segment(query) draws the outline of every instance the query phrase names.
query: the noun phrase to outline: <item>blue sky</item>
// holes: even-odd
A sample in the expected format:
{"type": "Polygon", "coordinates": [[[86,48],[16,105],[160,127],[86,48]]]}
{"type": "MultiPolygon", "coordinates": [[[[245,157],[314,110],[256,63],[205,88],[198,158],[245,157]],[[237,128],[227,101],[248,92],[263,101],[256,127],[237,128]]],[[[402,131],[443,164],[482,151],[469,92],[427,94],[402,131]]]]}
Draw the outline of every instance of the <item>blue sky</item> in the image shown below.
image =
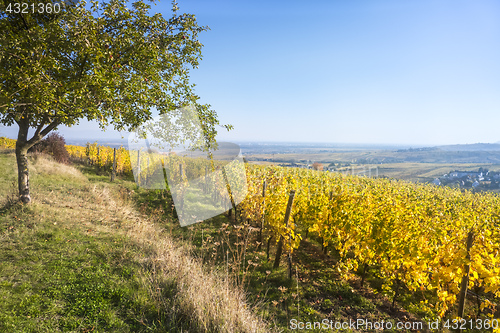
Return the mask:
{"type": "MultiPolygon", "coordinates": [[[[359,0],[353,1],[231,1],[179,0],[180,11],[195,14],[200,25],[208,25],[211,30],[202,34],[200,40],[205,45],[199,69],[192,71],[191,78],[203,103],[212,104],[222,122],[234,125],[234,131],[220,134],[219,139],[226,141],[284,141],[354,143],[381,143],[427,145],[500,141],[500,1],[359,0]]],[[[59,130],[68,138],[79,136],[106,137],[120,136],[112,132],[101,133],[97,127],[82,123],[80,127],[59,130]]],[[[170,1],[163,1],[152,9],[170,16],[170,1]]],[[[10,130],[0,127],[0,135],[10,130]]]]}

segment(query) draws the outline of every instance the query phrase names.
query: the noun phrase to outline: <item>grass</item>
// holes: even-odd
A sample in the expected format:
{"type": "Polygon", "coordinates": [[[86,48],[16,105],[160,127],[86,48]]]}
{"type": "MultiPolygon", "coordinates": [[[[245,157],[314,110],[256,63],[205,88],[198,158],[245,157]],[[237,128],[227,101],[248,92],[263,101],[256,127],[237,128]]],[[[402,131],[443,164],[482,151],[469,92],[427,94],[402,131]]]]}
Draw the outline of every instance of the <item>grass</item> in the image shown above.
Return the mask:
{"type": "Polygon", "coordinates": [[[0,166],[4,172],[0,176],[0,238],[0,331],[5,332],[269,332],[266,324],[251,312],[243,293],[216,271],[208,272],[191,254],[188,248],[180,247],[172,241],[166,229],[153,219],[145,216],[136,210],[134,184],[125,179],[109,184],[109,176],[84,173],[73,167],[56,163],[45,157],[32,158],[30,162],[31,189],[33,202],[27,206],[18,204],[15,199],[16,187],[15,157],[10,151],[1,151],[0,166]]]}

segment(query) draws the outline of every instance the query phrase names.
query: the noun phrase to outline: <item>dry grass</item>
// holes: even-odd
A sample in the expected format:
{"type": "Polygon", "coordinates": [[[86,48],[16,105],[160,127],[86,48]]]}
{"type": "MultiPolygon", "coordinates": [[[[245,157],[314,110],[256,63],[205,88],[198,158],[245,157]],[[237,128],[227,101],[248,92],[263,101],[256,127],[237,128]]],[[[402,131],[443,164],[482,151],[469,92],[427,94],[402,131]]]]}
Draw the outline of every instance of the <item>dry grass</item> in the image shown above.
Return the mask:
{"type": "Polygon", "coordinates": [[[129,249],[123,248],[124,252],[142,253],[134,259],[142,265],[144,274],[140,278],[157,304],[155,306],[165,312],[164,317],[179,323],[179,327],[188,328],[190,332],[270,332],[269,327],[261,318],[257,317],[247,305],[243,291],[221,273],[204,268],[200,261],[193,258],[188,249],[181,247],[173,241],[164,229],[150,217],[145,216],[136,211],[130,198],[130,190],[120,186],[103,183],[89,183],[88,179],[78,170],[71,166],[60,164],[45,156],[38,156],[30,161],[30,175],[40,180],[45,179],[48,185],[37,185],[32,197],[34,207],[51,216],[54,223],[69,230],[73,228],[88,228],[88,234],[123,234],[130,240],[129,249]],[[52,177],[63,178],[71,180],[72,185],[56,190],[48,188],[52,177]],[[129,251],[132,247],[142,249],[139,251],[129,251]]]}
{"type": "Polygon", "coordinates": [[[120,197],[115,196],[105,187],[101,188],[93,187],[93,197],[101,199],[101,207],[107,207],[107,212],[113,212],[122,218],[124,222],[121,229],[127,232],[128,237],[147,250],[147,255],[142,260],[143,265],[148,268],[149,274],[146,281],[157,302],[167,311],[178,311],[175,315],[179,320],[190,322],[190,327],[196,331],[205,332],[270,332],[270,330],[264,321],[256,316],[248,306],[243,291],[232,283],[229,279],[219,272],[205,270],[200,262],[193,258],[188,249],[181,247],[174,243],[166,231],[149,219],[139,215],[131,206],[127,199],[127,192],[123,191],[120,197]],[[172,297],[176,298],[174,302],[178,309],[165,309],[172,305],[172,297]],[[173,296],[172,292],[171,287],[176,288],[173,296]]]}
{"type": "Polygon", "coordinates": [[[74,167],[70,165],[55,162],[52,157],[45,154],[33,153],[35,154],[31,154],[31,160],[29,166],[30,173],[52,175],[64,176],[76,179],[74,180],[86,181],[87,179],[79,170],[74,167]]]}

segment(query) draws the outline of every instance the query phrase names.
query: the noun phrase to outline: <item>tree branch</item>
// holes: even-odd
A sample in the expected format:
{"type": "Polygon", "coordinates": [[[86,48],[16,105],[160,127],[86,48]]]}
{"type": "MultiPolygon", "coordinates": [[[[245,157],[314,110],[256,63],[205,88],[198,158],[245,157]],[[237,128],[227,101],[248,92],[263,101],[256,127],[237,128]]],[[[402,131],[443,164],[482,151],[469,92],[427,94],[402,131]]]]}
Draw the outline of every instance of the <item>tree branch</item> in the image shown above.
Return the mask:
{"type": "Polygon", "coordinates": [[[80,81],[82,77],[85,65],[85,62],[86,64],[88,58],[88,54],[85,54],[84,58],[80,66],[80,70],[78,75],[77,78],[78,76],[78,81],[80,81]]]}
{"type": "Polygon", "coordinates": [[[41,134],[40,133],[45,125],[47,120],[48,120],[47,116],[44,116],[41,122],[37,128],[35,134],[34,133],[33,137],[37,137],[41,134]]]}
{"type": "Polygon", "coordinates": [[[57,121],[54,121],[50,124],[43,130],[41,132],[42,137],[46,135],[61,123],[57,121]]]}
{"type": "Polygon", "coordinates": [[[30,147],[34,145],[40,141],[45,136],[56,127],[61,123],[55,120],[49,124],[45,129],[41,130],[41,129],[40,125],[37,129],[37,131],[30,140],[27,141],[27,143],[30,147]]]}
{"type": "MultiPolygon", "coordinates": [[[[30,106],[35,104],[32,103],[16,103],[12,106],[16,107],[21,106],[30,106]]],[[[6,107],[10,105],[11,104],[2,104],[4,105],[0,105],[0,108],[6,107]]]]}
{"type": "Polygon", "coordinates": [[[22,88],[18,90],[11,94],[8,98],[11,98],[15,95],[24,90],[28,88],[29,87],[24,87],[26,88],[22,88]]]}
{"type": "Polygon", "coordinates": [[[29,30],[29,26],[28,26],[27,22],[22,14],[23,13],[19,13],[19,15],[21,18],[26,29],[27,30],[29,30]]]}
{"type": "Polygon", "coordinates": [[[74,59],[69,55],[65,53],[61,53],[61,55],[73,64],[77,63],[76,62],[75,59],[74,59]]]}

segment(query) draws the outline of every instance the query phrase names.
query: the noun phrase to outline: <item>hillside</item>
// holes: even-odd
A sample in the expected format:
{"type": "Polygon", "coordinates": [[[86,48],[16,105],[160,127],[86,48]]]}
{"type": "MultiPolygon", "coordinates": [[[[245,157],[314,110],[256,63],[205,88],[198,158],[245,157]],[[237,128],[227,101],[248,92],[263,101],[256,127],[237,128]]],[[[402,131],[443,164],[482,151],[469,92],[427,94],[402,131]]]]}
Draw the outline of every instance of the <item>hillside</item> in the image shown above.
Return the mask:
{"type": "Polygon", "coordinates": [[[5,332],[200,332],[270,332],[265,323],[250,312],[242,293],[217,272],[204,269],[198,260],[194,259],[188,247],[180,247],[156,221],[136,211],[133,198],[135,194],[133,183],[121,180],[110,184],[108,176],[85,175],[74,167],[56,163],[45,157],[32,158],[30,166],[33,204],[25,206],[15,203],[15,157],[10,150],[2,150],[0,154],[0,168],[4,171],[0,175],[0,227],[1,231],[0,256],[0,331],[5,332]]]}
{"type": "MultiPolygon", "coordinates": [[[[440,294],[430,289],[416,291],[406,286],[420,266],[407,270],[400,267],[389,268],[384,249],[373,249],[380,252],[369,265],[355,262],[357,246],[368,240],[363,249],[381,242],[370,242],[370,232],[348,232],[360,226],[353,224],[347,229],[334,222],[327,227],[335,233],[319,234],[331,219],[315,219],[332,204],[341,205],[355,203],[355,209],[340,206],[332,212],[370,212],[352,186],[357,182],[372,182],[366,178],[334,175],[318,179],[328,174],[289,168],[247,168],[249,192],[245,201],[238,206],[238,214],[222,214],[204,222],[180,228],[168,190],[143,190],[130,180],[130,175],[122,174],[115,182],[109,183],[109,169],[87,163],[73,167],[56,163],[40,155],[31,155],[33,204],[27,207],[15,204],[14,155],[5,149],[0,155],[0,165],[5,171],[1,177],[0,227],[3,233],[3,241],[0,245],[0,295],[5,301],[0,307],[0,331],[37,332],[78,331],[127,332],[155,331],[162,332],[251,332],[293,331],[293,323],[316,322],[346,323],[352,320],[423,325],[437,318],[440,294]],[[303,190],[294,203],[294,233],[298,236],[291,258],[293,269],[290,278],[286,260],[277,266],[279,230],[272,227],[282,225],[288,186],[284,180],[306,182],[296,188],[303,190]],[[353,202],[330,196],[330,201],[307,183],[339,189],[332,181],[340,177],[345,190],[355,191],[344,198],[358,198],[353,202]],[[263,171],[267,174],[267,207],[263,210],[261,194],[263,171]],[[339,240],[352,240],[347,252],[342,250],[343,243],[334,239],[339,232],[339,240]],[[264,210],[266,219],[263,239],[258,232],[264,210]],[[395,283],[391,274],[394,270],[402,271],[395,283]]],[[[409,225],[413,199],[394,197],[387,208],[397,205],[401,213],[399,219],[405,231],[409,225]]],[[[496,314],[471,299],[466,302],[467,315],[477,319],[496,314]]],[[[380,204],[372,217],[359,219],[371,223],[388,212],[380,204]]],[[[386,183],[381,188],[398,191],[418,185],[386,183]]],[[[392,233],[391,245],[405,233],[392,227],[385,230],[392,233]]],[[[445,316],[449,317],[456,312],[453,300],[443,299],[451,305],[445,316]]],[[[462,235],[458,235],[452,246],[462,246],[462,235]]],[[[365,198],[386,194],[369,193],[365,184],[365,198]]],[[[345,332],[371,332],[363,327],[345,332]]],[[[473,291],[494,299],[480,288],[473,291]]],[[[414,246],[425,247],[426,242],[416,242],[414,246]]],[[[404,265],[419,261],[412,257],[404,265]]],[[[355,222],[352,217],[338,220],[355,222]]],[[[389,180],[376,180],[378,186],[389,180]]],[[[282,253],[287,257],[289,243],[282,253]]],[[[373,202],[385,202],[380,198],[373,198],[373,202]]],[[[418,249],[407,254],[418,255],[418,249]]],[[[432,206],[427,201],[428,215],[432,206]]],[[[418,194],[427,196],[425,189],[418,194]]],[[[397,258],[397,250],[390,257],[397,258]]]]}
{"type": "Polygon", "coordinates": [[[441,150],[448,151],[500,151],[500,143],[476,143],[474,144],[466,144],[446,145],[436,147],[441,150]]]}

